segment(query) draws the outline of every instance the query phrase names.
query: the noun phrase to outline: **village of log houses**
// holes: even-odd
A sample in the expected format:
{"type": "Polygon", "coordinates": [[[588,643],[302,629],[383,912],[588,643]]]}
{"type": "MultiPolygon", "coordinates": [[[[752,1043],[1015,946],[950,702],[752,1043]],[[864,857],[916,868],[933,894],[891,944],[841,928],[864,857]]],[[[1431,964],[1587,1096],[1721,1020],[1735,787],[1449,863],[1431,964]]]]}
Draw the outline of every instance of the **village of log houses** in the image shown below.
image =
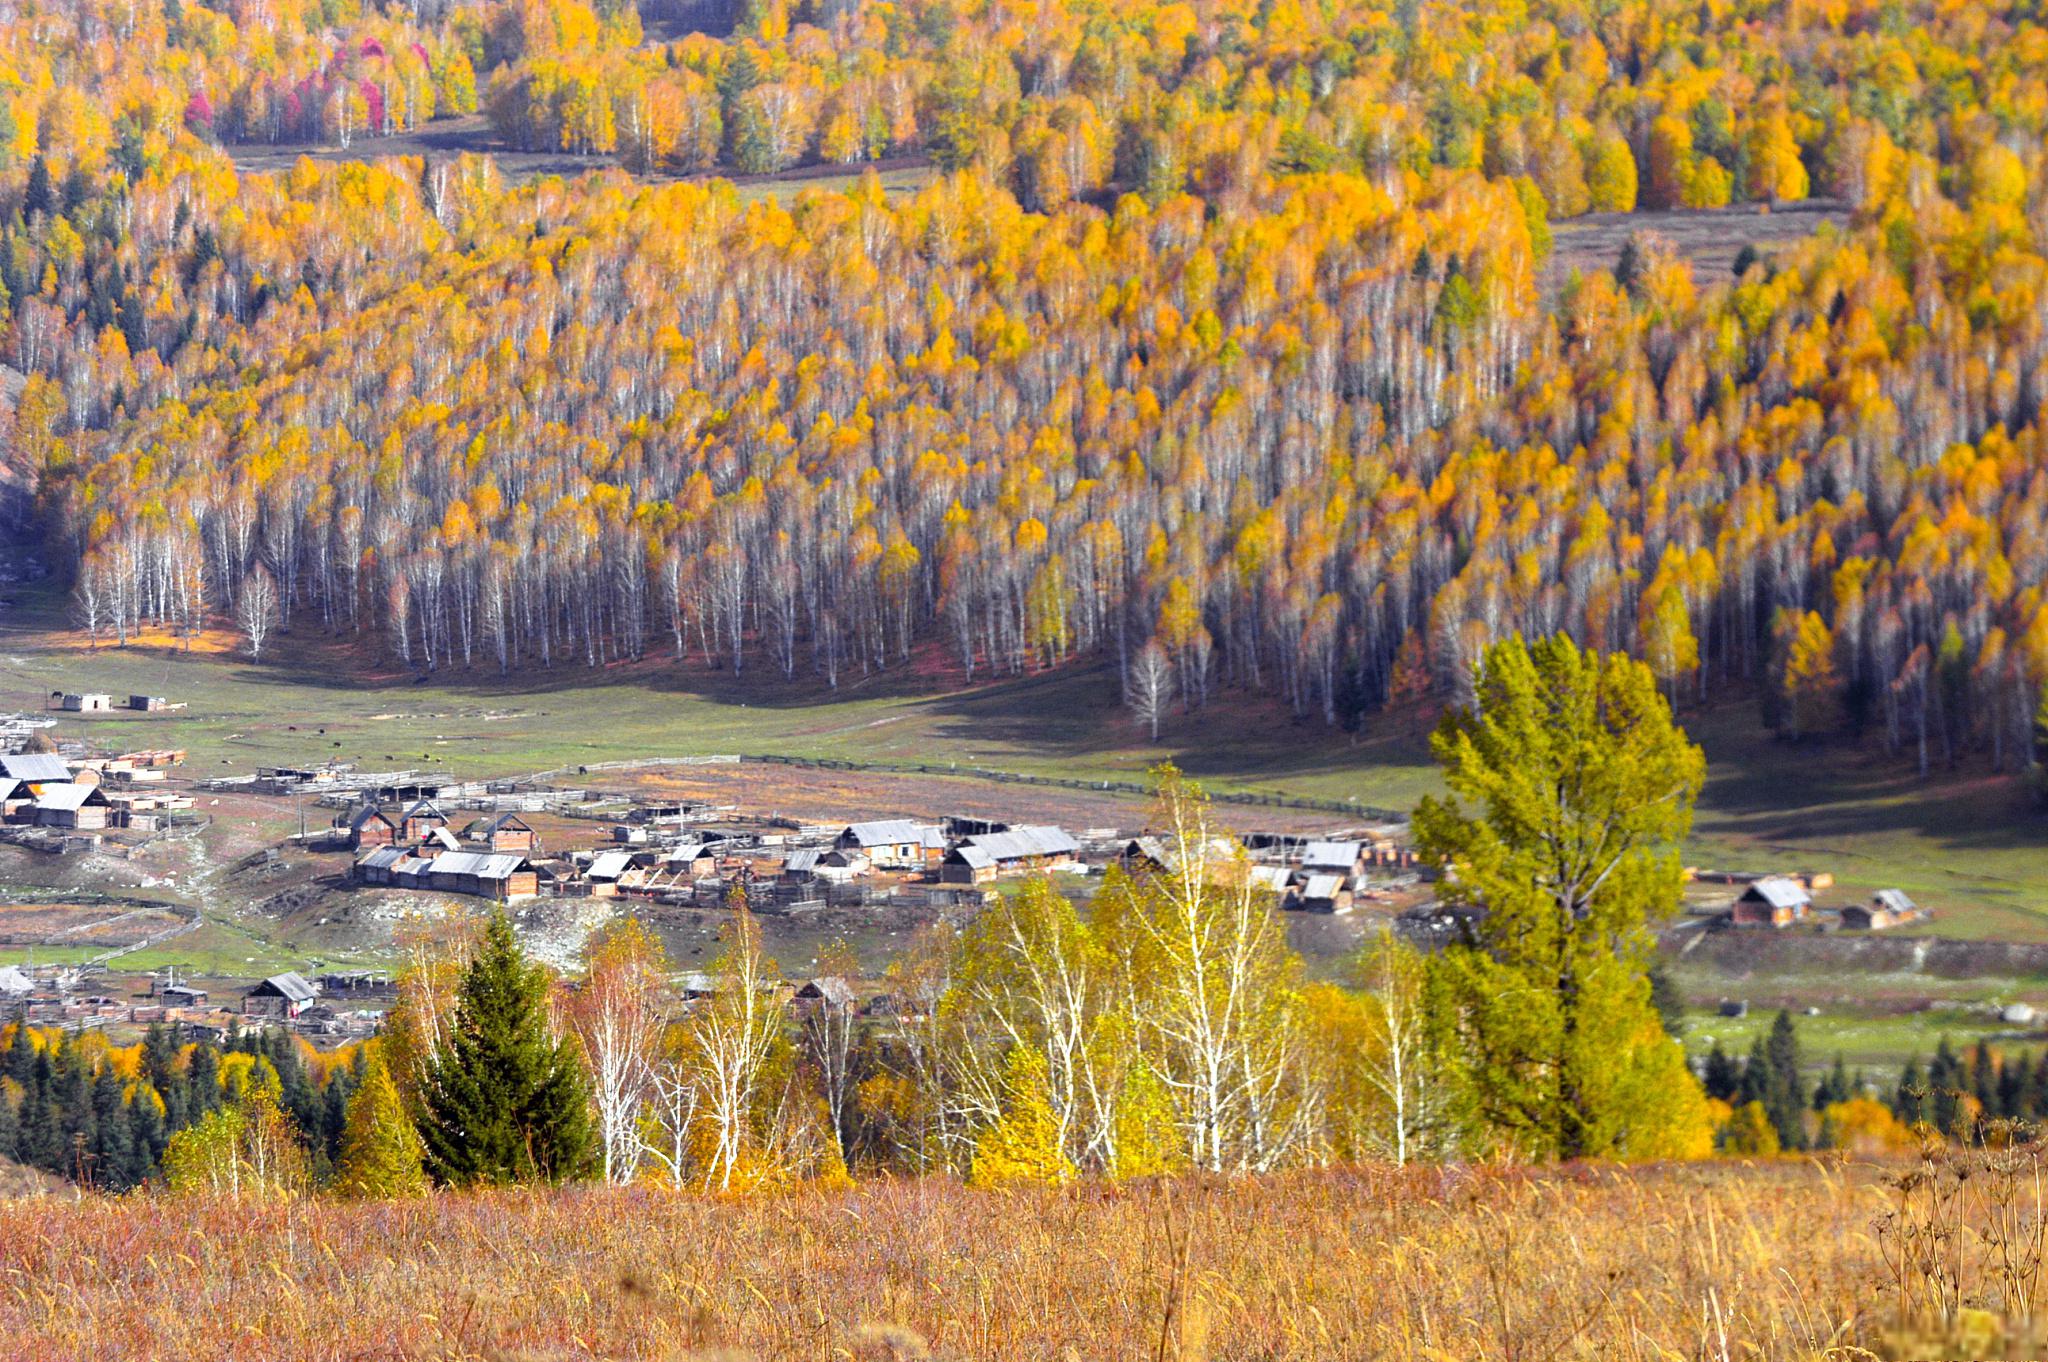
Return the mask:
{"type": "MultiPolygon", "coordinates": [[[[1038,822],[1049,802],[1028,782],[1002,787],[1015,816],[983,791],[964,809],[931,802],[907,809],[895,793],[826,810],[812,794],[800,815],[750,804],[759,773],[797,767],[716,756],[626,759],[532,777],[457,781],[416,769],[365,770],[346,760],[258,768],[245,774],[203,775],[175,748],[110,749],[69,716],[173,713],[186,706],[160,697],[58,692],[44,711],[0,719],[0,813],[0,844],[29,853],[51,887],[17,889],[0,911],[0,943],[16,960],[0,970],[0,1000],[34,1022],[105,1030],[169,1023],[196,1037],[221,1037],[234,1028],[280,1026],[325,1042],[374,1033],[383,1016],[409,924],[494,903],[512,912],[540,956],[568,965],[603,924],[627,913],[676,934],[684,958],[701,954],[737,893],[775,936],[811,945],[830,936],[874,944],[869,977],[789,975],[790,990],[824,990],[884,1011],[895,1005],[881,979],[887,951],[923,924],[959,924],[1027,879],[1045,879],[1084,904],[1109,866],[1140,873],[1176,870],[1176,846],[1135,798],[1081,804],[1125,816],[1118,824],[1038,822]],[[211,950],[178,960],[180,938],[253,913],[304,942],[249,959],[246,973],[211,950]],[[152,901],[179,881],[141,868],[219,842],[240,851],[235,864],[211,870],[212,903],[152,901]],[[653,795],[649,779],[678,769],[691,774],[691,798],[653,795]]],[[[1401,815],[1356,817],[1249,805],[1249,832],[1213,835],[1199,852],[1210,864],[1230,862],[1293,923],[1291,938],[1312,958],[1339,958],[1372,933],[1390,931],[1425,943],[1455,934],[1458,910],[1443,906],[1401,815]]],[[[1929,922],[1933,914],[1896,888],[1845,902],[1824,868],[1689,869],[1684,931],[1803,930],[1870,934],[1929,922]]],[[[1723,999],[1726,1016],[1749,1010],[1723,999]]]]}

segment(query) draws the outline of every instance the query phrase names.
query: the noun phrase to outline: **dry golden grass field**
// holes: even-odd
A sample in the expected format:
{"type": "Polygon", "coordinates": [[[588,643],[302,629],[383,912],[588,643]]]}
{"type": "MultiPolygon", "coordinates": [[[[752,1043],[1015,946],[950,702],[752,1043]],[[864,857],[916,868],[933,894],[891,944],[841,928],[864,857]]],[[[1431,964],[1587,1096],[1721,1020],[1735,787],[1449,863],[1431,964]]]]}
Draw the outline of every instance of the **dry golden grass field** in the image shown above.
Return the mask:
{"type": "MultiPolygon", "coordinates": [[[[829,1359],[1512,1359],[1802,1359],[1930,1355],[1887,1339],[1897,1295],[1875,1222],[1898,1193],[1877,1169],[1790,1161],[1626,1169],[1334,1171],[1249,1180],[987,1193],[939,1180],[870,1183],[733,1202],[643,1188],[450,1196],[383,1204],[31,1198],[6,1205],[0,1240],[0,1351],[19,1358],[453,1359],[686,1358],[829,1359]]],[[[2003,1346],[1987,1318],[1963,1312],[1977,1356],[2003,1346]]]]}

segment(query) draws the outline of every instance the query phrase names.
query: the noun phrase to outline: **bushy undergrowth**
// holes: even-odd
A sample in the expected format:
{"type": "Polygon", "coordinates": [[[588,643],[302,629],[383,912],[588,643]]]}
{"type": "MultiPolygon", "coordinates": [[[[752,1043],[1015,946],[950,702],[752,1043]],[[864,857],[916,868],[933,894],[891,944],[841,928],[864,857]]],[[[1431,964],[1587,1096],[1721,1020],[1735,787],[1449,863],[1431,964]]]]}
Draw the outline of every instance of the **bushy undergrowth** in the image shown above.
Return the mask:
{"type": "Polygon", "coordinates": [[[0,1237],[0,1352],[19,1357],[454,1358],[1393,1358],[1783,1359],[1881,1355],[1887,1280],[1874,1225],[1892,1192],[1882,1172],[1787,1162],[1523,1171],[1457,1169],[1363,1170],[998,1193],[931,1178],[732,1200],[637,1188],[446,1194],[403,1203],[120,1198],[39,1199],[9,1205],[0,1237]]]}

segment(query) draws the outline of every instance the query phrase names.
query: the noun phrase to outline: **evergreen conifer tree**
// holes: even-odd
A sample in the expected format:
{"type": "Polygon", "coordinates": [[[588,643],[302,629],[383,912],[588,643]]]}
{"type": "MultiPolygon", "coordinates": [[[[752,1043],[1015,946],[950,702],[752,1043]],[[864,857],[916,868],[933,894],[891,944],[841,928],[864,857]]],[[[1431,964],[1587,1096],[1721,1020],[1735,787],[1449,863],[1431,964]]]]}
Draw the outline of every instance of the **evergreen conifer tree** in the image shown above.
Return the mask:
{"type": "Polygon", "coordinates": [[[1909,1059],[1902,1072],[1891,1103],[1895,1116],[1901,1121],[1910,1125],[1929,1118],[1931,1107],[1927,1100],[1927,1077],[1916,1055],[1909,1059]]]}
{"type": "Polygon", "coordinates": [[[132,1185],[141,1185],[157,1175],[168,1135],[159,1095],[150,1087],[146,1085],[137,1089],[129,1098],[127,1115],[130,1128],[130,1142],[134,1173],[132,1185]]]}
{"type": "Polygon", "coordinates": [[[1774,1021],[1765,1048],[1770,1068],[1770,1089],[1764,1100],[1784,1150],[1799,1150],[1809,1145],[1804,1122],[1806,1102],[1801,1053],[1796,1028],[1788,1010],[1781,1009],[1774,1021]]]}
{"type": "Polygon", "coordinates": [[[1997,1083],[1995,1115],[2010,1119],[2017,1119],[2026,1116],[2026,1091],[2032,1068],[2024,1054],[2001,1056],[1997,1083]]]}
{"type": "Polygon", "coordinates": [[[1705,1061],[1702,1082],[1708,1096],[1726,1102],[1733,1102],[1741,1086],[1741,1071],[1739,1066],[1717,1041],[1712,1046],[1705,1061]]]}
{"type": "Polygon", "coordinates": [[[421,1139],[405,1110],[397,1088],[383,1064],[373,1064],[347,1103],[345,1130],[337,1163],[335,1190],[345,1197],[384,1198],[416,1195],[426,1191],[421,1139]]]}
{"type": "Polygon", "coordinates": [[[434,1071],[428,1081],[422,1135],[427,1170],[441,1183],[459,1186],[573,1179],[586,1174],[592,1162],[593,1146],[586,1082],[571,1041],[556,1041],[548,1027],[545,970],[528,962],[516,943],[509,921],[501,910],[493,914],[478,952],[464,974],[450,1037],[437,1051],[434,1071]]]}
{"type": "Polygon", "coordinates": [[[1960,1100],[1964,1093],[1967,1076],[1963,1063],[1953,1052],[1946,1037],[1942,1037],[1928,1071],[1929,1099],[1925,1115],[1941,1133],[1955,1135],[1961,1124],[1962,1108],[1960,1100]]]}

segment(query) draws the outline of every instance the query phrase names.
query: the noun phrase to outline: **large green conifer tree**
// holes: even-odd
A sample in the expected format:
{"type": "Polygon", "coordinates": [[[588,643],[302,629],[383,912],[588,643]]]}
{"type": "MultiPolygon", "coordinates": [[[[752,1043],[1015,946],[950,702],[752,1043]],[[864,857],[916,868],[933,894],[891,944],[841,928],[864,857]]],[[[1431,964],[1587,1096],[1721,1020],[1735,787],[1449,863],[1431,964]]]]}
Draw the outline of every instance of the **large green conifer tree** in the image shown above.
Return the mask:
{"type": "Polygon", "coordinates": [[[586,1081],[571,1039],[555,1040],[548,1023],[546,971],[524,958],[503,911],[493,913],[479,951],[463,976],[452,1032],[439,1048],[425,1096],[426,1115],[421,1127],[427,1171],[439,1182],[458,1186],[575,1179],[589,1172],[593,1149],[586,1081]]]}
{"type": "Polygon", "coordinates": [[[1423,799],[1414,822],[1420,848],[1442,871],[1444,900],[1475,910],[1467,940],[1442,956],[1459,1006],[1481,1116],[1515,1147],[1537,1157],[1657,1157],[1703,1153],[1709,1128],[1703,1093],[1651,1004],[1649,923],[1678,908],[1682,877],[1676,851],[1705,775],[1703,755],[1677,727],[1648,667],[1623,655],[1585,652],[1561,635],[1529,645],[1517,636],[1489,649],[1478,672],[1473,709],[1446,714],[1433,743],[1450,797],[1423,799]]]}

